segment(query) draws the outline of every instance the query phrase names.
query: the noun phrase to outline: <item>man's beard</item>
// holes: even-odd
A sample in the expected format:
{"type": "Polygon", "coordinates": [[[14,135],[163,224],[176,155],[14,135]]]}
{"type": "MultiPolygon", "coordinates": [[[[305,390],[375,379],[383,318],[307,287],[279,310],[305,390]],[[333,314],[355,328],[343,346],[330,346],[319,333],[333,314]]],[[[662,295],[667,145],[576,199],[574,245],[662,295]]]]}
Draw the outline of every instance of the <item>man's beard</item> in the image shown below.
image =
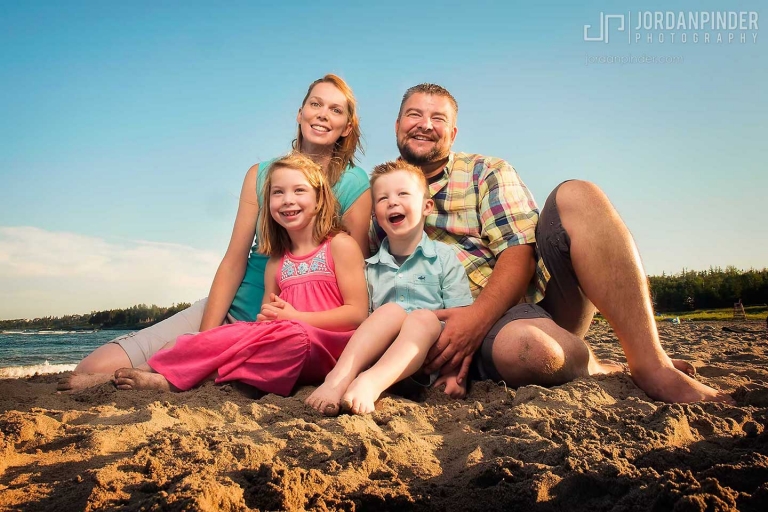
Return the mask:
{"type": "Polygon", "coordinates": [[[403,160],[410,164],[417,166],[420,166],[436,162],[446,157],[440,155],[440,147],[436,144],[434,148],[424,155],[418,155],[411,151],[407,145],[407,141],[411,138],[407,136],[406,143],[401,145],[399,139],[397,142],[398,149],[403,160]]]}

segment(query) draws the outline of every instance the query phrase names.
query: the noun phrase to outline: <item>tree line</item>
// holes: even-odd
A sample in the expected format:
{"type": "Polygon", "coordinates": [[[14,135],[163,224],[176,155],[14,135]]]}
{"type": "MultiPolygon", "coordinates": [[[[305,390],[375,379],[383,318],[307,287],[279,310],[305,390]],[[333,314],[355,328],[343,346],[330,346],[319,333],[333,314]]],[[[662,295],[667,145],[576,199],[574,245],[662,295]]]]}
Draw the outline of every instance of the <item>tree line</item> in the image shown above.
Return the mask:
{"type": "Polygon", "coordinates": [[[186,308],[190,307],[191,303],[183,302],[170,307],[148,306],[144,304],[135,305],[129,308],[97,311],[81,315],[67,315],[60,317],[51,316],[32,319],[26,319],[4,320],[0,321],[0,330],[81,330],[104,329],[118,329],[135,330],[150,326],[167,318],[186,308]]]}
{"type": "Polygon", "coordinates": [[[654,305],[656,312],[679,312],[689,310],[714,309],[731,307],[740,300],[745,305],[763,305],[768,303],[768,269],[742,271],[729,265],[725,270],[717,267],[704,271],[690,271],[684,269],[681,273],[672,275],[650,276],[648,280],[654,305]]]}
{"type": "MultiPolygon", "coordinates": [[[[648,280],[655,311],[661,313],[701,309],[729,308],[740,299],[746,305],[763,305],[768,303],[768,269],[743,271],[729,265],[725,270],[717,267],[704,271],[694,271],[684,270],[678,274],[655,276],[649,276],[648,280]]],[[[129,308],[97,311],[82,315],[68,315],[61,317],[46,317],[29,320],[20,319],[0,321],[0,330],[36,329],[42,330],[125,329],[134,330],[147,327],[165,319],[190,306],[190,303],[179,303],[168,307],[140,304],[129,308]]]]}

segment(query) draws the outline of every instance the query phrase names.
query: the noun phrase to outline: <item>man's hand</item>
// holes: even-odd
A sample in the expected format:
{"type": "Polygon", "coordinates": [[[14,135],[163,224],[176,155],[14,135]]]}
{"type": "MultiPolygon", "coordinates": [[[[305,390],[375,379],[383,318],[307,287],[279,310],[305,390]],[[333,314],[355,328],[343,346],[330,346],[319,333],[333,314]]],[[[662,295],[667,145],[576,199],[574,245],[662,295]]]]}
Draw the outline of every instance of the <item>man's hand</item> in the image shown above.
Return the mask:
{"type": "Polygon", "coordinates": [[[480,346],[486,334],[487,330],[480,319],[483,318],[474,310],[474,306],[468,306],[434,311],[439,320],[445,321],[445,326],[437,342],[432,347],[428,353],[425,363],[424,372],[429,373],[439,370],[444,374],[460,367],[457,379],[458,384],[463,383],[468,373],[473,354],[480,346]]]}
{"type": "Polygon", "coordinates": [[[297,315],[297,312],[293,306],[273,293],[270,296],[270,302],[266,304],[262,305],[261,313],[257,317],[257,321],[282,320],[288,320],[295,319],[297,315]]]}

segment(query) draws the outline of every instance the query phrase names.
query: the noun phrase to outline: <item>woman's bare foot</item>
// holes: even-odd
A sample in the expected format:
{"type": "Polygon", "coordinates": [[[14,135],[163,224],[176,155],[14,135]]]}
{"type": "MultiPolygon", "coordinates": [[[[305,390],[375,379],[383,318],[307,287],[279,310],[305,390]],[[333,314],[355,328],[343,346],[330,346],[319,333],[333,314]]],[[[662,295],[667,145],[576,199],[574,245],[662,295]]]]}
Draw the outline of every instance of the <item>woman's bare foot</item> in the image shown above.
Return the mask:
{"type": "Polygon", "coordinates": [[[70,393],[82,390],[91,387],[93,387],[111,381],[114,375],[107,373],[81,373],[73,372],[72,374],[64,376],[57,382],[57,391],[66,393],[70,393]]]}
{"type": "Polygon", "coordinates": [[[133,389],[142,390],[152,389],[164,391],[172,391],[169,382],[160,374],[133,368],[123,368],[117,370],[114,375],[114,382],[117,388],[123,390],[129,390],[133,389]]]}
{"type": "Polygon", "coordinates": [[[327,376],[323,384],[318,387],[305,401],[306,404],[325,416],[337,416],[340,412],[340,407],[341,397],[347,389],[350,379],[343,379],[335,378],[332,371],[327,376]]]}
{"type": "Polygon", "coordinates": [[[351,383],[341,399],[341,406],[343,410],[359,415],[368,414],[375,411],[375,403],[383,391],[367,373],[363,372],[351,383]]]}
{"type": "Polygon", "coordinates": [[[728,394],[710,387],[692,378],[677,366],[668,366],[664,365],[651,371],[634,371],[631,376],[636,385],[642,389],[648,396],[656,400],[671,403],[688,403],[704,401],[722,402],[735,405],[734,399],[728,394]]]}

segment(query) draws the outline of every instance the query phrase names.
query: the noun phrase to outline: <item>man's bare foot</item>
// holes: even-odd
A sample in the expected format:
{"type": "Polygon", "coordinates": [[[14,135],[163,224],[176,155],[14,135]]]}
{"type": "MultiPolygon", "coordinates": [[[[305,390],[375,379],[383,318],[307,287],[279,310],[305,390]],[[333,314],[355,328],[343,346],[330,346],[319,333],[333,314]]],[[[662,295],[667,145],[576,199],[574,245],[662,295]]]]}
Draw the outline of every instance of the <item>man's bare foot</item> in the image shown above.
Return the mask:
{"type": "Polygon", "coordinates": [[[606,359],[602,359],[594,362],[590,361],[589,368],[589,375],[595,375],[617,373],[630,373],[627,364],[612,360],[606,359]]]}
{"type": "MultiPolygon", "coordinates": [[[[629,368],[627,364],[615,361],[613,360],[603,359],[594,364],[590,363],[589,371],[590,375],[616,373],[620,372],[629,373],[629,368]]],[[[691,377],[693,377],[697,374],[695,367],[687,361],[679,359],[671,359],[673,365],[678,371],[682,372],[691,377]]]]}
{"type": "Polygon", "coordinates": [[[325,416],[337,416],[340,412],[340,406],[341,398],[348,386],[350,379],[335,379],[332,371],[326,378],[323,384],[318,387],[305,401],[306,404],[325,416]]]}
{"type": "Polygon", "coordinates": [[[671,359],[673,364],[676,369],[686,374],[691,377],[694,377],[697,373],[695,368],[692,364],[687,361],[679,359],[671,359]]]}
{"type": "Polygon", "coordinates": [[[734,399],[729,395],[695,380],[676,366],[669,366],[665,365],[651,371],[634,371],[631,376],[636,385],[642,389],[648,396],[656,400],[671,403],[688,403],[704,401],[722,402],[735,405],[734,399]]]}
{"type": "Polygon", "coordinates": [[[114,375],[114,382],[117,388],[123,390],[129,390],[133,389],[142,390],[152,389],[164,391],[172,391],[169,382],[160,374],[132,368],[123,368],[117,370],[114,375]]]}
{"type": "Polygon", "coordinates": [[[97,386],[112,380],[113,375],[108,373],[79,373],[73,372],[72,374],[62,377],[57,384],[57,391],[66,393],[70,393],[82,390],[91,387],[97,386]]]}
{"type": "Polygon", "coordinates": [[[343,410],[359,415],[368,414],[375,411],[375,403],[383,391],[373,380],[367,372],[363,372],[351,383],[341,399],[341,406],[343,410]]]}

